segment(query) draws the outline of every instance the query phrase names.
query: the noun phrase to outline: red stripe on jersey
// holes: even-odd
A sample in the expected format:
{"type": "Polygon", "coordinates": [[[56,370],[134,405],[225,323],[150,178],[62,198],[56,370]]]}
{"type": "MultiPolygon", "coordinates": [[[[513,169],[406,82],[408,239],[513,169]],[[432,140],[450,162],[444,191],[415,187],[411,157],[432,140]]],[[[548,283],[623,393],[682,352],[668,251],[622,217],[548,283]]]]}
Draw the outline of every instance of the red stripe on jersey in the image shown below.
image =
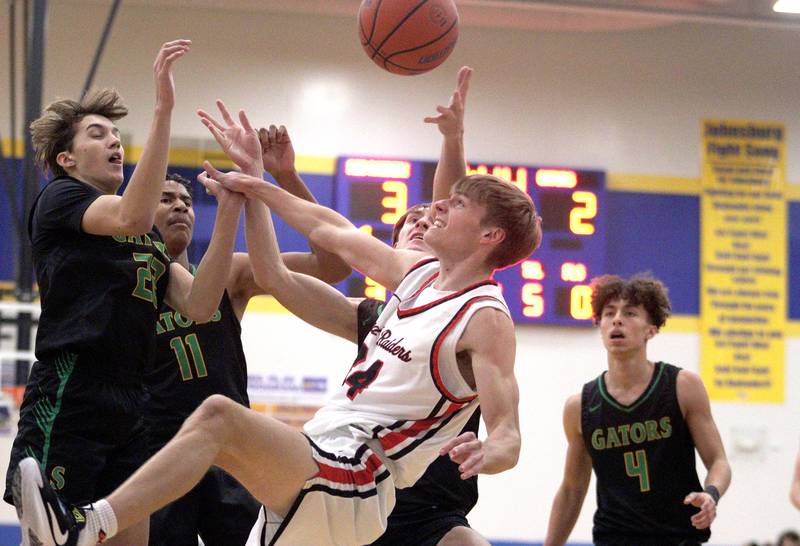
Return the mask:
{"type": "Polygon", "coordinates": [[[315,477],[321,478],[338,485],[347,485],[355,487],[369,484],[375,482],[375,472],[382,467],[382,462],[373,452],[363,464],[364,468],[357,470],[355,466],[351,469],[328,465],[324,462],[316,459],[319,467],[319,471],[315,477]]]}
{"type": "Polygon", "coordinates": [[[471,285],[463,289],[433,301],[421,306],[402,310],[398,305],[397,314],[399,318],[404,318],[427,310],[442,303],[456,298],[464,294],[469,291],[484,285],[498,285],[497,281],[489,280],[485,280],[471,285]]]}
{"type": "Polygon", "coordinates": [[[404,280],[409,274],[423,266],[435,261],[438,261],[438,258],[432,257],[426,257],[428,258],[423,258],[419,261],[412,265],[406,272],[403,277],[404,280]]]}
{"type": "Polygon", "coordinates": [[[485,296],[478,296],[467,301],[436,339],[431,354],[431,371],[434,383],[439,391],[449,400],[456,403],[464,404],[476,398],[478,394],[462,398],[458,398],[447,390],[442,380],[439,368],[439,352],[444,340],[473,304],[483,300],[491,300],[500,301],[493,297],[484,295],[485,296]]]}
{"type": "Polygon", "coordinates": [[[379,440],[385,452],[387,452],[396,446],[411,438],[417,437],[421,435],[443,419],[462,408],[465,404],[457,404],[453,403],[447,408],[444,414],[437,417],[419,420],[415,421],[413,425],[407,428],[396,431],[391,431],[380,437],[379,440]]]}
{"type": "Polygon", "coordinates": [[[408,300],[412,300],[418,296],[421,292],[439,276],[440,272],[436,271],[435,273],[426,280],[423,283],[413,294],[404,299],[408,300]]]}

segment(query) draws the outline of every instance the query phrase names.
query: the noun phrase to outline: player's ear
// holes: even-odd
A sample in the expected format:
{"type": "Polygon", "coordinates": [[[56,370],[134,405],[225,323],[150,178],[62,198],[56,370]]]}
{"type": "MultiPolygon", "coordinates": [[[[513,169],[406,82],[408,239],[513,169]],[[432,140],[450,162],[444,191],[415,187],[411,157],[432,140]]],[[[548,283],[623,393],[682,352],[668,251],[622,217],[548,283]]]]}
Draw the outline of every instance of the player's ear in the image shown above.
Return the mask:
{"type": "Polygon", "coordinates": [[[63,168],[74,167],[75,165],[75,161],[71,153],[65,150],[59,153],[56,158],[56,161],[59,166],[63,168]]]}
{"type": "Polygon", "coordinates": [[[649,340],[653,338],[658,333],[659,329],[658,327],[654,325],[650,325],[647,331],[646,335],[646,339],[649,340]]]}
{"type": "Polygon", "coordinates": [[[495,245],[501,243],[506,237],[505,230],[499,227],[492,227],[484,230],[482,237],[482,242],[495,245]]]}

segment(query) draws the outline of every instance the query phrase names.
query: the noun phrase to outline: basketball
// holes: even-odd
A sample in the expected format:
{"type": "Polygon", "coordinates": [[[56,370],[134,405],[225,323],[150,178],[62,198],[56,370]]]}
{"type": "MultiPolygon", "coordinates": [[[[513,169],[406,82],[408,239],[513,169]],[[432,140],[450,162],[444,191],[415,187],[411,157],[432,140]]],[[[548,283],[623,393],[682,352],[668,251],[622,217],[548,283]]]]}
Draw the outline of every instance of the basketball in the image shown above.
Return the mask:
{"type": "Polygon", "coordinates": [[[442,64],[453,51],[458,37],[458,12],[453,0],[362,0],[358,15],[360,41],[368,56],[380,67],[394,74],[413,75],[425,73],[442,64]]]}

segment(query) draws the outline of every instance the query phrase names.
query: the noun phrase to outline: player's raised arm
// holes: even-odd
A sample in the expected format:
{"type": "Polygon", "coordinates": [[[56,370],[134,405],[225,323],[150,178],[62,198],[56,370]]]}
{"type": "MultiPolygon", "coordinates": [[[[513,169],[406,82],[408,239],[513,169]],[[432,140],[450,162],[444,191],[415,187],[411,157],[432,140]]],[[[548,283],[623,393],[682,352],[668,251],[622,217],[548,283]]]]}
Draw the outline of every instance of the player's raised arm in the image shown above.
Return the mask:
{"type": "Polygon", "coordinates": [[[487,436],[482,442],[471,432],[463,434],[447,443],[441,450],[441,454],[449,453],[451,459],[458,463],[462,479],[467,479],[480,473],[491,474],[502,472],[515,466],[518,459],[521,441],[518,414],[519,392],[514,372],[515,344],[514,324],[507,314],[495,308],[486,308],[478,310],[470,321],[456,348],[457,353],[467,352],[470,356],[476,386],[481,405],[482,417],[486,426],[487,436]]]}
{"type": "Polygon", "coordinates": [[[255,280],[265,291],[273,296],[294,315],[315,327],[354,342],[357,336],[357,303],[348,299],[334,288],[317,278],[290,270],[286,265],[280,254],[272,220],[266,207],[262,202],[254,199],[248,199],[245,208],[245,223],[250,262],[255,280]]]}
{"type": "Polygon", "coordinates": [[[207,322],[217,309],[229,277],[236,233],[244,199],[242,195],[227,190],[208,177],[204,172],[197,178],[218,201],[217,214],[211,240],[194,276],[175,261],[170,266],[170,278],[165,299],[166,303],[178,311],[184,316],[198,322],[207,322]]]}
{"type": "Polygon", "coordinates": [[[296,230],[305,235],[311,243],[336,253],[352,266],[391,290],[396,288],[406,271],[415,263],[427,255],[421,252],[406,250],[396,250],[356,227],[352,223],[339,213],[323,206],[305,201],[272,184],[257,178],[240,173],[221,173],[216,170],[212,176],[225,187],[262,201],[296,230]]]}
{"type": "MultiPolygon", "coordinates": [[[[295,152],[288,132],[284,126],[270,125],[269,129],[261,128],[258,133],[261,146],[261,153],[263,168],[270,173],[283,189],[300,198],[313,203],[317,201],[297,172],[295,165],[295,152]]],[[[339,282],[351,274],[351,268],[336,253],[328,251],[310,242],[311,252],[285,252],[280,255],[290,270],[311,275],[329,283],[339,282]]]]}
{"type": "Polygon", "coordinates": [[[591,458],[586,450],[580,427],[581,395],[577,394],[570,397],[565,404],[563,416],[563,424],[568,443],[563,479],[553,501],[544,546],[562,546],[566,543],[578,517],[590,483],[592,469],[591,458]]]}
{"type": "Polygon", "coordinates": [[[432,202],[450,197],[450,188],[462,177],[466,175],[466,167],[463,138],[464,132],[464,117],[466,102],[472,71],[470,67],[464,66],[459,70],[457,78],[457,86],[452,95],[448,106],[436,106],[438,115],[424,118],[425,123],[436,124],[443,137],[441,152],[434,177],[432,202]]]}
{"type": "MultiPolygon", "coordinates": [[[[101,196],[88,207],[82,218],[82,228],[85,232],[97,235],[135,235],[148,232],[153,226],[155,214],[167,168],[171,120],[175,92],[172,71],[173,63],[188,52],[191,44],[190,40],[176,40],[163,44],[153,64],[156,88],[156,101],[153,119],[148,137],[141,157],[122,196],[110,195],[101,196]]],[[[117,160],[122,163],[122,148],[118,144],[119,156],[110,157],[108,161],[117,160]]],[[[102,131],[103,127],[90,127],[89,133],[102,131]]],[[[69,153],[64,157],[68,160],[69,153]]]]}
{"type": "MultiPolygon", "coordinates": [[[[264,168],[271,168],[270,172],[289,168],[294,169],[294,151],[287,136],[274,146],[265,146],[250,123],[244,111],[240,110],[238,123],[230,114],[223,101],[217,99],[216,103],[222,117],[222,122],[218,121],[210,114],[202,110],[197,111],[199,116],[227,156],[244,172],[261,178],[264,168]]],[[[338,282],[350,274],[350,268],[335,254],[313,248],[311,253],[296,252],[283,254],[282,258],[290,270],[303,272],[330,282],[338,282]]],[[[236,253],[233,258],[228,289],[237,316],[241,317],[249,299],[255,295],[264,293],[264,288],[255,279],[249,253],[236,253]]],[[[314,200],[313,196],[301,181],[291,189],[304,199],[314,200]]],[[[245,207],[247,212],[251,207],[249,199],[245,207]]],[[[247,218],[253,217],[253,213],[249,211],[247,218]]],[[[263,224],[262,229],[267,229],[267,224],[263,224]]]]}

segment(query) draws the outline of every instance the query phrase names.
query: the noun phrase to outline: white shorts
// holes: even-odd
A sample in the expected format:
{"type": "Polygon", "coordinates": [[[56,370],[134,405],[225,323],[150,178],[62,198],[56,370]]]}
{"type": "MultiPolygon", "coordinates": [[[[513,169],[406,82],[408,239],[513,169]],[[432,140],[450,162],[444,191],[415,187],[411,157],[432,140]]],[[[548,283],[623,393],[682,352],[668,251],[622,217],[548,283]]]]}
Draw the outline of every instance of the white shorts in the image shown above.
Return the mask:
{"type": "Polygon", "coordinates": [[[388,517],[395,504],[395,488],[391,474],[376,453],[361,440],[354,439],[348,428],[343,428],[329,433],[308,438],[312,448],[312,454],[320,469],[316,475],[306,482],[286,517],[282,518],[265,507],[261,508],[258,519],[249,536],[246,546],[357,546],[373,542],[385,531],[388,517]]]}

